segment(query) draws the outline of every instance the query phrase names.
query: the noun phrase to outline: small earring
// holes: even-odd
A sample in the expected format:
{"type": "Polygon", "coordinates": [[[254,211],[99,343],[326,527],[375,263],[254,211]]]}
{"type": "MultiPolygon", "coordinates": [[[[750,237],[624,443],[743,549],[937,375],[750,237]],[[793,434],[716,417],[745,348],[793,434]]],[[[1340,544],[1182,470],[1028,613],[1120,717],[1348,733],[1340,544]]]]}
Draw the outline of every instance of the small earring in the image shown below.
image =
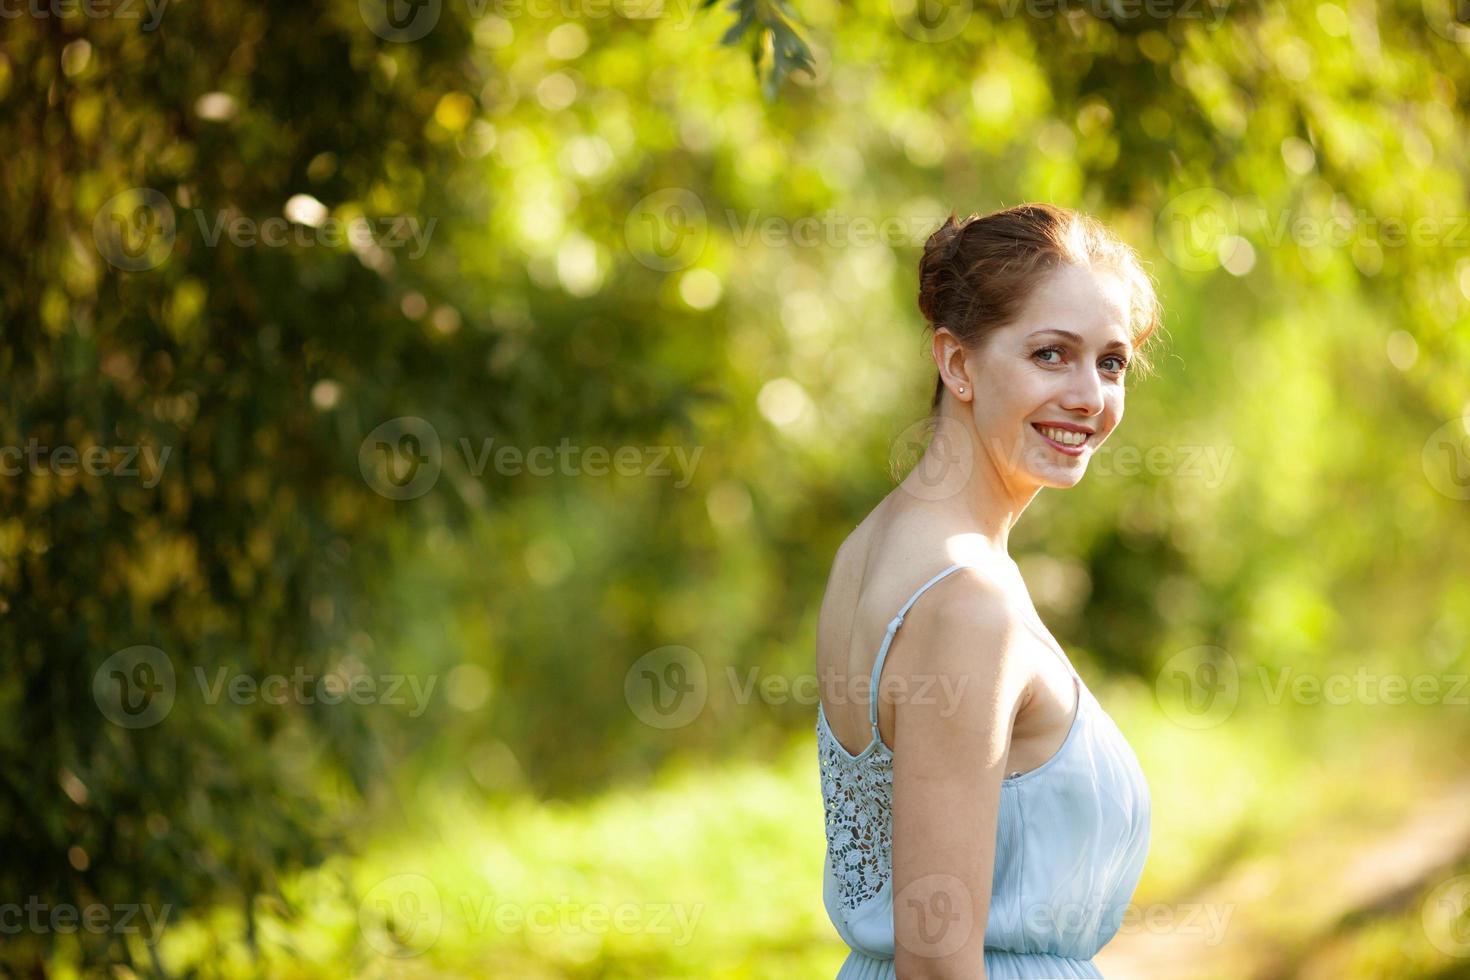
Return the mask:
{"type": "Polygon", "coordinates": [[[965,386],[959,386],[958,391],[958,393],[962,394],[966,391],[965,386]]]}

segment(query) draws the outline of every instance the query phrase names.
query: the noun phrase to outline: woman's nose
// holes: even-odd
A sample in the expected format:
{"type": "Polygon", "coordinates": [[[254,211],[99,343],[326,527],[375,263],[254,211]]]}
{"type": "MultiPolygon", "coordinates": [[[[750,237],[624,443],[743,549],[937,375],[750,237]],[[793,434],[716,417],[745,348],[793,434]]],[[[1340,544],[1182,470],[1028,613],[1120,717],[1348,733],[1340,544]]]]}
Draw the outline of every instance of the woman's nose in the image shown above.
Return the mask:
{"type": "Polygon", "coordinates": [[[1082,371],[1073,376],[1070,380],[1062,406],[1069,411],[1079,412],[1090,416],[1099,414],[1104,407],[1103,386],[1101,380],[1094,371],[1082,371]]]}

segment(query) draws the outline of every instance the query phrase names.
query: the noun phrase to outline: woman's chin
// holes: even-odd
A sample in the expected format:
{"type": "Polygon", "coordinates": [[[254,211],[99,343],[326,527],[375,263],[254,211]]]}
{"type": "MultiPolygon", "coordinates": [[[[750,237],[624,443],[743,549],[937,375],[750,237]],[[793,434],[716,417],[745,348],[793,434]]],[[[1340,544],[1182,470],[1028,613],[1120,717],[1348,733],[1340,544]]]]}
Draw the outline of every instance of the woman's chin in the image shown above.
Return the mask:
{"type": "Polygon", "coordinates": [[[1065,469],[1050,469],[1044,472],[1033,474],[1035,481],[1043,487],[1054,489],[1066,489],[1074,487],[1081,481],[1086,471],[1086,464],[1083,460],[1076,467],[1065,469]]]}

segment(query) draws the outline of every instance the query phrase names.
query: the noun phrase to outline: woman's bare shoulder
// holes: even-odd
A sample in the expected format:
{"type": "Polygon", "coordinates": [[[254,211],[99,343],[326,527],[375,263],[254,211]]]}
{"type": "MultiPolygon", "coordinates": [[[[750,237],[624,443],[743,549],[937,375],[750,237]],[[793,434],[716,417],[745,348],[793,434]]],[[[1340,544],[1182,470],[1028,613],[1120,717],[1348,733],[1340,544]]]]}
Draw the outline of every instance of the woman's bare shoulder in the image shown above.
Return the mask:
{"type": "Polygon", "coordinates": [[[876,506],[843,540],[834,555],[828,577],[827,595],[857,599],[857,592],[876,601],[901,601],[927,578],[951,565],[966,565],[961,574],[975,582],[975,588],[962,591],[983,598],[991,592],[987,584],[1010,588],[1017,580],[1017,568],[1004,553],[997,554],[982,536],[938,523],[917,508],[905,507],[890,496],[876,506]]]}
{"type": "Polygon", "coordinates": [[[822,612],[827,615],[835,608],[851,605],[863,583],[873,536],[874,526],[873,512],[852,530],[837,548],[830,567],[822,604],[822,612]]]}

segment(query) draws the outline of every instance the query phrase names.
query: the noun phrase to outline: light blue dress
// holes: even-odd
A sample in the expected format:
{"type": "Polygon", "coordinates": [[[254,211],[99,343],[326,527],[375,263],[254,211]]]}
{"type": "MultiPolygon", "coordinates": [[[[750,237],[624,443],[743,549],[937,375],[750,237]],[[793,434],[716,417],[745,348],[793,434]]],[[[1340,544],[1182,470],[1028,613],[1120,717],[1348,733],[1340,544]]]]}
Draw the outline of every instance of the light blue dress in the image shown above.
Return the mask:
{"type": "MultiPolygon", "coordinates": [[[[991,899],[985,935],[985,967],[989,980],[1012,978],[1094,978],[1103,976],[1091,959],[1117,932],[1141,874],[1149,844],[1151,807],[1147,784],[1133,750],[1060,649],[1056,649],[1078,688],[1073,724],[1058,752],[1038,768],[1002,779],[991,899]]],[[[888,626],[869,684],[871,743],[855,757],[834,737],[819,700],[816,728],[826,828],[823,897],[828,916],[850,950],[836,980],[895,980],[891,859],[892,751],[880,738],[877,721],[877,685],[889,647],[909,608],[934,584],[964,565],[956,564],[935,576],[916,591],[888,626]]]]}

